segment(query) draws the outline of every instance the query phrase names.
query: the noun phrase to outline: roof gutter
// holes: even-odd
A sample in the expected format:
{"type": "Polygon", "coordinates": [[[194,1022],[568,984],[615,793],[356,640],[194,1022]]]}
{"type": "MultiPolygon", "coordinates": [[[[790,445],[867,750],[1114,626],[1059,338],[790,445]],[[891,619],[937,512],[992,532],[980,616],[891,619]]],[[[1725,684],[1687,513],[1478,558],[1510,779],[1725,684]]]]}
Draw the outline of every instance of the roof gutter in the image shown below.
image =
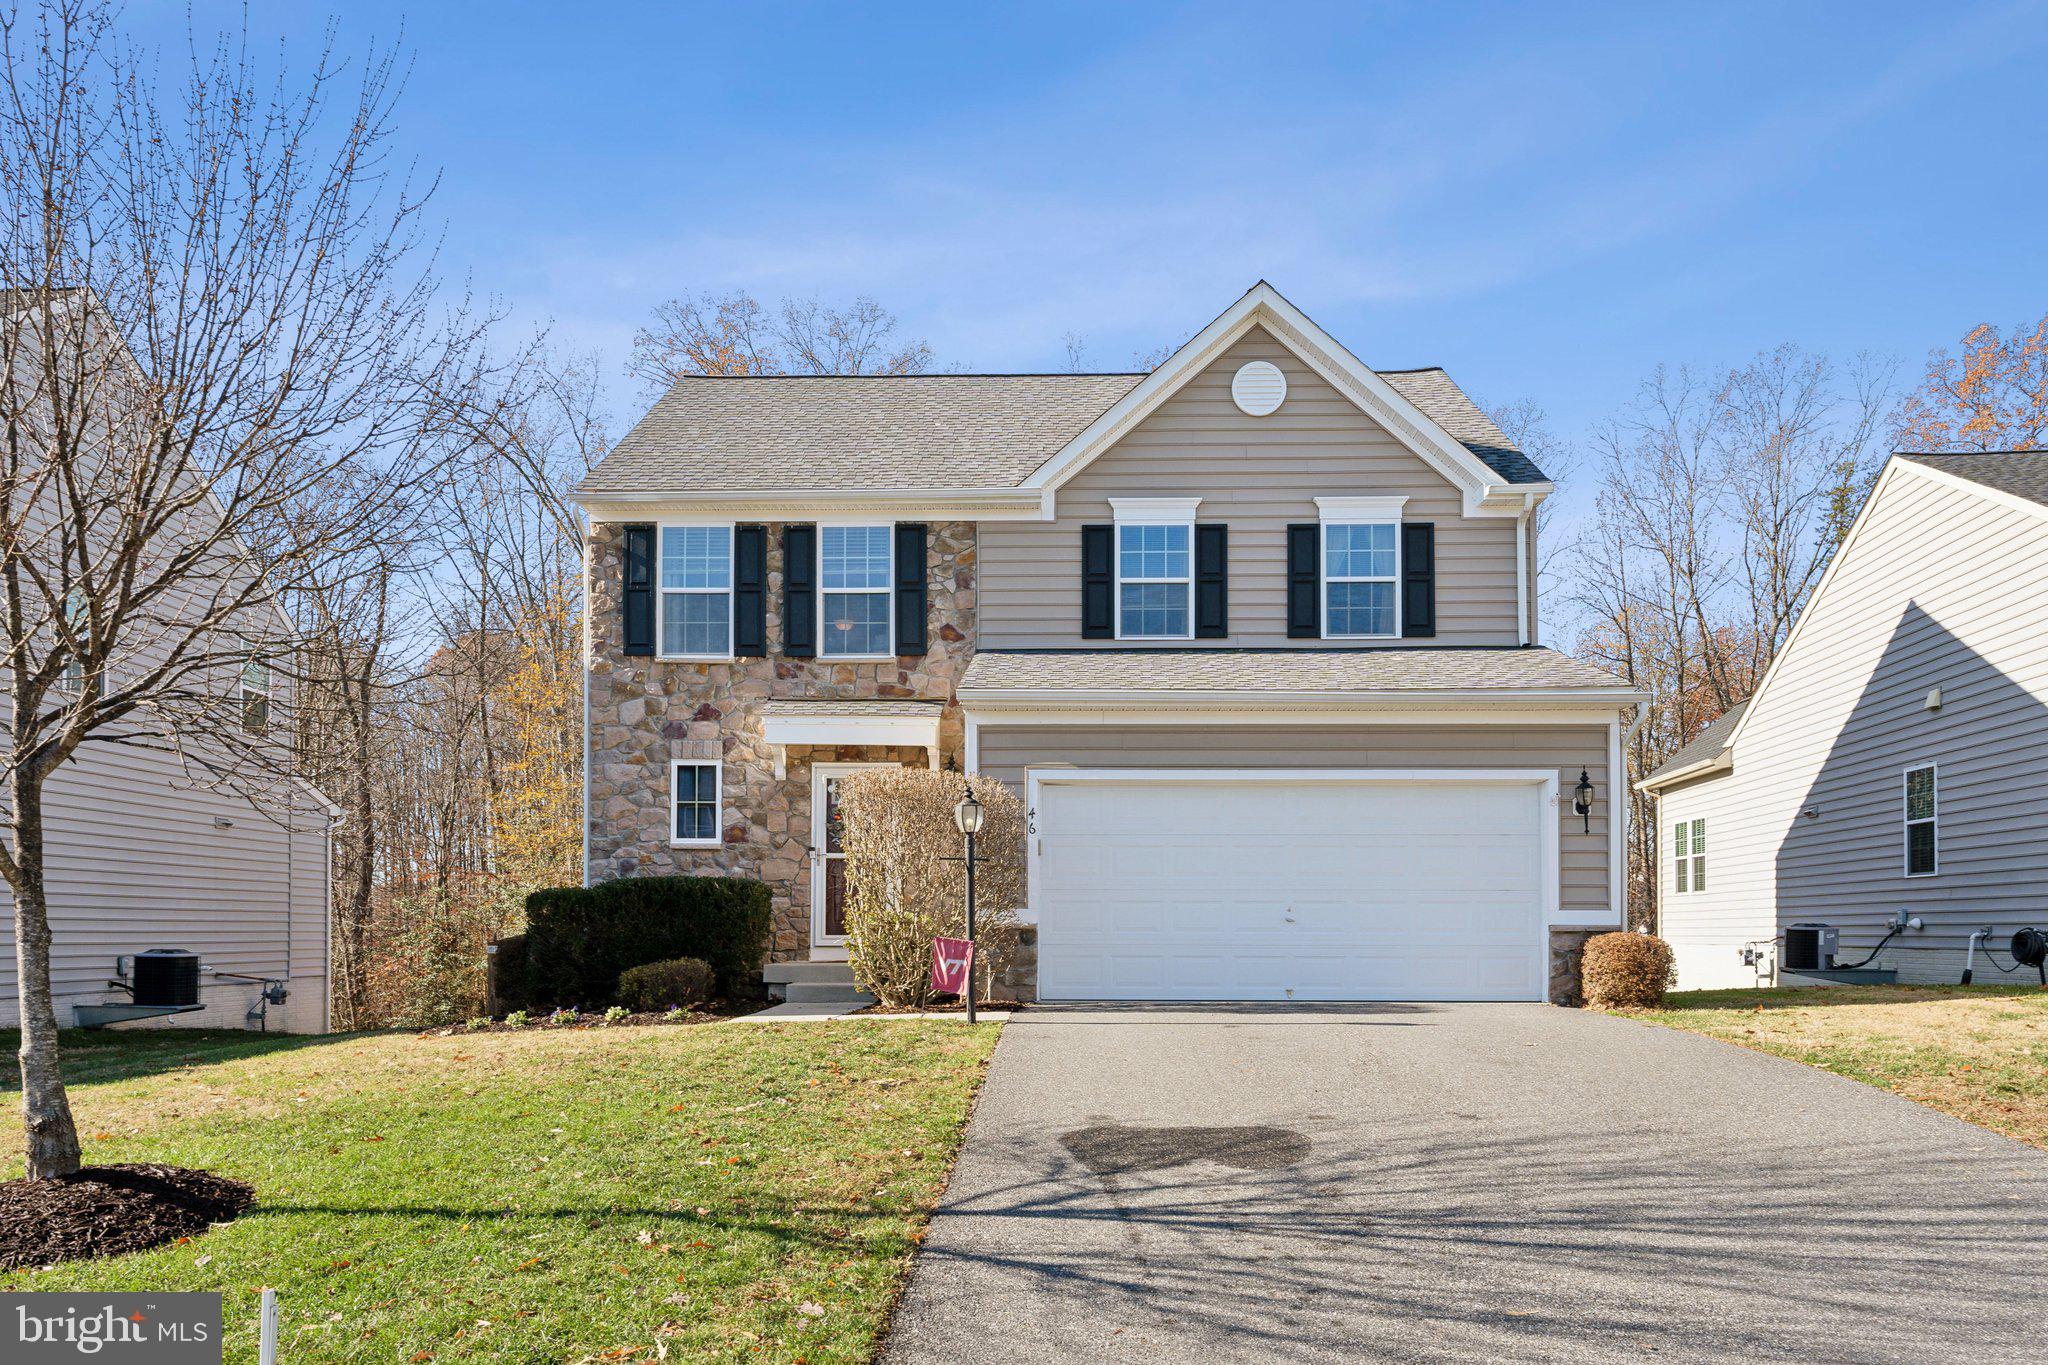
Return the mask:
{"type": "Polygon", "coordinates": [[[1683,780],[1732,769],[1733,763],[1732,749],[1724,748],[1720,753],[1711,758],[1651,774],[1635,783],[1635,789],[1640,793],[1653,794],[1662,788],[1683,780]]]}
{"type": "Polygon", "coordinates": [[[569,497],[594,522],[632,521],[664,516],[757,515],[771,518],[883,513],[965,520],[1043,520],[1052,517],[1052,498],[1042,490],[1007,487],[963,487],[959,488],[803,489],[610,491],[578,488],[569,497]]]}
{"type": "Polygon", "coordinates": [[[1432,704],[1454,708],[1484,706],[1505,703],[1623,705],[1648,701],[1648,694],[1637,689],[1604,687],[1525,689],[1294,689],[1288,690],[1216,689],[1011,688],[963,685],[956,691],[962,705],[1037,707],[1052,705],[1126,705],[1135,707],[1168,705],[1257,706],[1321,708],[1380,703],[1432,704]]]}

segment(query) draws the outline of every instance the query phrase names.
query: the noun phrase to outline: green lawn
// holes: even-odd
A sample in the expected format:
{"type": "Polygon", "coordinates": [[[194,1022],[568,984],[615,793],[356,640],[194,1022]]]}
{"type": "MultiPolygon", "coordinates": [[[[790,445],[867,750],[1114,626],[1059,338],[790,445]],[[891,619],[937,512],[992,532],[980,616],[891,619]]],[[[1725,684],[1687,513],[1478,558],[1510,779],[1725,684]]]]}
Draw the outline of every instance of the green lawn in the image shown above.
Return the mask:
{"type": "MultiPolygon", "coordinates": [[[[652,1360],[663,1346],[669,1360],[867,1361],[946,1175],[999,1026],[883,1020],[799,1025],[725,1024],[438,1037],[388,1034],[317,1040],[185,1032],[74,1035],[74,1101],[90,1161],[164,1161],[209,1169],[254,1183],[259,1203],[249,1214],[184,1246],[36,1272],[0,1272],[0,1287],[25,1290],[216,1289],[227,1292],[229,1360],[254,1360],[256,1290],[279,1289],[285,1359],[304,1361],[501,1361],[652,1360]]],[[[0,1141],[7,1176],[21,1174],[19,1127],[11,1124],[0,1141]]]]}
{"type": "Polygon", "coordinates": [[[1661,1010],[1635,1013],[1633,1017],[1696,1032],[1817,1066],[1894,1092],[2039,1147],[2048,1148],[2048,995],[2037,986],[1856,987],[1674,992],[1661,1010]]]}

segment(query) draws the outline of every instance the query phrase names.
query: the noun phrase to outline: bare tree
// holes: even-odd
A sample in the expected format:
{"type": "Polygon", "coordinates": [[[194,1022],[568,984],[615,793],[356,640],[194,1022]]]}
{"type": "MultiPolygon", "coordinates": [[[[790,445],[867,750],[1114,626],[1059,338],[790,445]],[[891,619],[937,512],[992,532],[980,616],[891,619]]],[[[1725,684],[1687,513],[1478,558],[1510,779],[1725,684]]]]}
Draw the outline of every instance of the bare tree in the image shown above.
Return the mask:
{"type": "Polygon", "coordinates": [[[737,290],[721,296],[708,293],[675,297],[657,306],[652,324],[637,331],[627,372],[658,394],[680,378],[693,375],[822,374],[826,375],[917,374],[931,370],[934,355],[924,341],[896,342],[898,320],[874,299],[862,295],[843,307],[826,307],[814,298],[786,298],[771,312],[747,292],[737,290]]]}
{"type": "Polygon", "coordinates": [[[284,609],[303,598],[332,598],[337,576],[376,565],[393,506],[408,497],[433,454],[422,434],[440,381],[476,338],[462,318],[442,316],[417,234],[423,194],[385,164],[397,73],[392,52],[374,53],[345,89],[331,45],[297,81],[260,74],[238,42],[198,43],[177,89],[160,94],[145,64],[121,48],[108,6],[93,0],[52,0],[0,21],[0,198],[11,206],[0,234],[0,585],[8,698],[0,755],[6,786],[0,866],[15,908],[29,1174],[42,1178],[77,1170],[81,1153],[62,1078],[51,987],[43,789],[85,743],[140,745],[176,753],[196,781],[271,792],[296,780],[290,725],[253,725],[237,701],[237,681],[253,666],[299,679],[301,640],[284,609]]]}
{"type": "Polygon", "coordinates": [[[1875,444],[1891,397],[1889,365],[1861,357],[1848,371],[1789,346],[1766,352],[1709,384],[1684,371],[1656,370],[1631,408],[1594,434],[1600,461],[1594,511],[1567,560],[1576,607],[1586,625],[1578,649],[1651,694],[1650,712],[1626,756],[1632,830],[1628,884],[1631,922],[1646,923],[1653,903],[1658,852],[1653,826],[1654,803],[1632,786],[1757,686],[1853,520],[1879,464],[1875,444]]]}

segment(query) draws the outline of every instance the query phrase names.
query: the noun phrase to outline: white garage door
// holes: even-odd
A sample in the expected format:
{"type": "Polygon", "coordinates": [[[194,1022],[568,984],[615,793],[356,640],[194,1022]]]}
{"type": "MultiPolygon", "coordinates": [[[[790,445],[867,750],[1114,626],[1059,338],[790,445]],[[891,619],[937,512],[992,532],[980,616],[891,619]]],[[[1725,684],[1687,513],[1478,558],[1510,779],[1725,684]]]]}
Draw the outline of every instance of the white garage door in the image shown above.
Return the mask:
{"type": "Polygon", "coordinates": [[[1282,1000],[1541,1000],[1547,993],[1547,912],[1557,887],[1554,774],[1497,771],[1425,774],[1260,772],[1136,773],[1057,771],[1034,774],[1031,903],[1039,922],[1039,992],[1041,999],[1282,1000]]]}

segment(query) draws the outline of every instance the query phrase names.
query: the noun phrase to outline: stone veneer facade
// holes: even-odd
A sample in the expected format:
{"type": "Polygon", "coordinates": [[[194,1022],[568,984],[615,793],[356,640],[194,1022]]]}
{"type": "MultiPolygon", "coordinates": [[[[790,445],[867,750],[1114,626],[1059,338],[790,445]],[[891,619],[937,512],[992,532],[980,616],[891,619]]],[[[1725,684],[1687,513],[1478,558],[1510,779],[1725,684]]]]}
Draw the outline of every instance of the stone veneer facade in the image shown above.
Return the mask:
{"type": "Polygon", "coordinates": [[[927,699],[942,702],[941,763],[960,763],[964,728],[954,691],[974,648],[976,541],[974,524],[935,522],[928,526],[928,653],[885,661],[844,662],[781,656],[782,525],[768,522],[768,656],[723,663],[676,662],[622,653],[622,527],[609,523],[594,524],[586,547],[588,706],[587,873],[592,882],[628,875],[727,874],[763,879],[775,898],[772,956],[779,961],[809,956],[812,763],[828,761],[894,761],[924,767],[923,748],[790,746],[784,778],[775,777],[776,753],[762,741],[762,705],[773,700],[927,699]],[[721,761],[723,846],[715,849],[674,848],[670,843],[670,762],[678,760],[721,761]]]}

